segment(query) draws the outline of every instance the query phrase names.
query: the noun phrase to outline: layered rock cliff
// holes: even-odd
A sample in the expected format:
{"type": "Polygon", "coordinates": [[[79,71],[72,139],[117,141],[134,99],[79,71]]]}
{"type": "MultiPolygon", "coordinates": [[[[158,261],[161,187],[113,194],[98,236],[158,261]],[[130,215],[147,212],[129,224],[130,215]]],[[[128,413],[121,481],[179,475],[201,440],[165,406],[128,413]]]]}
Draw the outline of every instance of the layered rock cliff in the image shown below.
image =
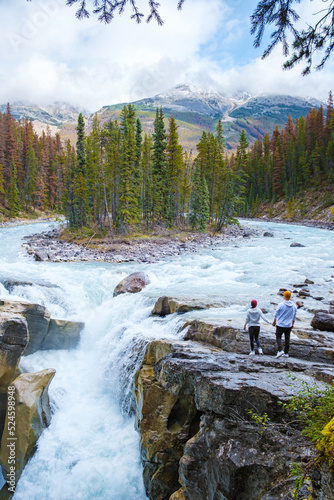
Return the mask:
{"type": "Polygon", "coordinates": [[[52,349],[67,349],[75,347],[79,341],[84,324],[52,319],[50,313],[44,306],[24,302],[0,300],[0,458],[0,464],[6,482],[0,493],[0,498],[10,498],[15,491],[16,484],[26,464],[35,451],[37,442],[44,429],[49,425],[51,417],[48,394],[48,387],[55,374],[55,369],[48,369],[35,373],[19,373],[19,363],[22,355],[31,354],[39,350],[52,349]]]}
{"type": "MultiPolygon", "coordinates": [[[[216,324],[192,322],[186,336],[189,340],[172,341],[164,340],[151,342],[147,347],[142,365],[136,375],[135,386],[137,409],[136,422],[140,433],[145,485],[149,499],[157,500],[269,500],[290,499],[295,485],[290,473],[291,463],[306,462],[316,454],[311,442],[302,436],[300,425],[285,409],[281,403],[296,394],[304,382],[321,385],[334,379],[333,343],[322,333],[312,331],[300,332],[295,336],[291,349],[292,357],[282,360],[269,355],[248,357],[248,336],[237,329],[216,324]],[[261,417],[257,422],[251,415],[261,417]]],[[[333,487],[331,475],[327,475],[311,484],[313,499],[327,499],[325,482],[333,487]]],[[[274,354],[274,335],[269,333],[263,335],[263,345],[265,352],[274,354]]]]}

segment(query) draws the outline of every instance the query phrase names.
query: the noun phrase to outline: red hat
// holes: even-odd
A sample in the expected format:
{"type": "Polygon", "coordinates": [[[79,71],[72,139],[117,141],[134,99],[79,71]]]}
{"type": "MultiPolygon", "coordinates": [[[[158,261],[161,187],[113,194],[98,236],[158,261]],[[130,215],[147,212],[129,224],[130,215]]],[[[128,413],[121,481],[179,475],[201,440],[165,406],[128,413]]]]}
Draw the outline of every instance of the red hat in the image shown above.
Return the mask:
{"type": "Polygon", "coordinates": [[[257,302],[255,299],[251,301],[251,307],[254,308],[257,306],[257,302]]]}

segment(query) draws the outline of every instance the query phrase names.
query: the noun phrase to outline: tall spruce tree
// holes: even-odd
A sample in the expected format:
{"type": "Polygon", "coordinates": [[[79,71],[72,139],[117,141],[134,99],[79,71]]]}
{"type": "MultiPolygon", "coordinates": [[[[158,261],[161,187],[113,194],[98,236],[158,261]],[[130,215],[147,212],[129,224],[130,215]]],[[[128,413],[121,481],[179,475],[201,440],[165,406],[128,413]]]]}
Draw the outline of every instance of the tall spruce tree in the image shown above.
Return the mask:
{"type": "Polygon", "coordinates": [[[168,205],[167,220],[169,224],[175,223],[179,215],[180,209],[180,196],[181,187],[184,174],[184,169],[183,152],[182,147],[179,143],[176,121],[172,115],[169,121],[169,126],[166,149],[167,162],[168,192],[168,205]]]}
{"type": "Polygon", "coordinates": [[[69,224],[71,228],[78,228],[86,226],[88,222],[88,216],[87,212],[88,202],[88,195],[86,173],[85,129],[85,124],[81,112],[78,117],[77,127],[76,158],[75,164],[71,163],[71,170],[69,178],[69,189],[70,193],[68,198],[70,205],[67,210],[69,214],[69,224]]]}
{"type": "Polygon", "coordinates": [[[199,162],[197,162],[194,173],[193,182],[193,188],[191,196],[190,207],[189,221],[193,229],[197,229],[201,231],[205,231],[209,218],[209,192],[205,178],[201,171],[201,167],[199,162]]]}
{"type": "Polygon", "coordinates": [[[19,195],[17,185],[16,167],[14,159],[12,161],[12,168],[10,184],[9,197],[9,209],[12,216],[16,216],[19,214],[20,208],[19,199],[19,195]]]}
{"type": "Polygon", "coordinates": [[[153,201],[153,192],[152,169],[152,158],[153,142],[152,137],[145,133],[143,144],[141,161],[142,179],[141,201],[142,199],[142,214],[144,222],[148,226],[152,223],[153,201]]]}
{"type": "Polygon", "coordinates": [[[153,144],[153,161],[152,170],[153,192],[153,200],[152,213],[154,221],[160,222],[160,221],[165,220],[168,212],[168,193],[167,189],[168,185],[167,167],[166,146],[167,145],[163,111],[162,108],[156,110],[156,115],[154,123],[153,144]]]}
{"type": "Polygon", "coordinates": [[[124,229],[128,226],[139,223],[139,192],[140,188],[137,177],[136,170],[136,162],[137,158],[136,145],[135,107],[131,104],[123,108],[121,116],[122,142],[121,167],[120,170],[120,205],[118,222],[118,226],[124,229]]]}

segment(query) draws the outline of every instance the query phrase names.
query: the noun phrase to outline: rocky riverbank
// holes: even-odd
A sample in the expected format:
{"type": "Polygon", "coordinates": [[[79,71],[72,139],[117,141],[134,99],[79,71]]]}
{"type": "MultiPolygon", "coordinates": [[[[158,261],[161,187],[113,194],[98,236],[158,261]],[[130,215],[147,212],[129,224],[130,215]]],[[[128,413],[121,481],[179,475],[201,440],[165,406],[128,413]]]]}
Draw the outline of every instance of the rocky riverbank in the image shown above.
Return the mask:
{"type": "MultiPolygon", "coordinates": [[[[286,402],[300,391],[305,383],[322,387],[324,382],[331,383],[334,378],[334,361],[331,335],[309,330],[298,332],[299,337],[294,342],[291,358],[285,359],[270,356],[276,349],[273,335],[262,334],[266,355],[251,358],[247,354],[249,349],[247,336],[240,330],[219,324],[206,324],[194,321],[191,325],[183,341],[160,340],[149,343],[135,381],[137,427],[140,433],[145,485],[148,497],[152,500],[282,500],[291,500],[296,483],[289,470],[293,463],[310,463],[316,457],[316,448],[301,433],[302,428],[296,416],[292,416],[280,402],[286,402]]],[[[320,471],[309,471],[311,479],[301,492],[317,500],[325,500],[333,490],[333,476],[324,468],[320,471]]]]}
{"type": "Polygon", "coordinates": [[[262,217],[246,218],[244,219],[257,220],[265,222],[269,222],[280,223],[291,225],[299,225],[308,227],[312,227],[322,229],[334,230],[334,222],[329,221],[325,221],[301,219],[287,220],[286,218],[277,216],[278,217],[274,217],[260,216],[262,217]]]}
{"type": "Polygon", "coordinates": [[[0,221],[0,228],[10,227],[40,223],[51,222],[59,222],[60,220],[64,220],[64,216],[60,215],[56,215],[58,216],[48,216],[33,218],[32,219],[26,218],[18,218],[8,219],[0,221]]]}
{"type": "Polygon", "coordinates": [[[61,229],[53,229],[52,231],[35,234],[24,239],[24,244],[28,253],[34,255],[35,259],[41,261],[64,262],[97,261],[120,263],[125,262],[144,262],[151,263],[189,252],[195,252],[227,242],[236,242],[244,238],[262,235],[261,229],[244,226],[240,227],[235,225],[225,228],[223,233],[213,236],[208,234],[190,233],[182,237],[175,235],[145,238],[118,239],[100,242],[92,242],[88,239],[87,243],[77,243],[64,240],[61,235],[61,229]]]}

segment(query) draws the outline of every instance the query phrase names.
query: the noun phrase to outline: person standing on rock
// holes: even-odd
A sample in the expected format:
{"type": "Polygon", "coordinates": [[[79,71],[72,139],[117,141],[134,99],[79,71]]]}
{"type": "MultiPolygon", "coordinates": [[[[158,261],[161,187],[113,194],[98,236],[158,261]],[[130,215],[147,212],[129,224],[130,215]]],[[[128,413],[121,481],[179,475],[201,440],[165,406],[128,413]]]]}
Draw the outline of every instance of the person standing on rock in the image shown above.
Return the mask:
{"type": "Polygon", "coordinates": [[[252,299],[251,304],[251,308],[247,312],[244,328],[245,331],[248,324],[248,329],[250,345],[250,355],[255,355],[255,344],[257,345],[259,354],[263,354],[263,352],[259,338],[260,328],[260,320],[261,318],[270,325],[272,323],[264,317],[261,309],[257,308],[257,301],[252,299]]]}
{"type": "Polygon", "coordinates": [[[285,291],[283,295],[284,301],[280,303],[275,313],[273,324],[273,326],[276,326],[276,338],[278,349],[276,357],[289,357],[290,337],[291,329],[293,328],[296,317],[297,309],[296,305],[290,300],[291,296],[291,291],[285,291]],[[282,337],[283,333],[285,337],[285,341],[284,352],[282,346],[282,337]]]}

